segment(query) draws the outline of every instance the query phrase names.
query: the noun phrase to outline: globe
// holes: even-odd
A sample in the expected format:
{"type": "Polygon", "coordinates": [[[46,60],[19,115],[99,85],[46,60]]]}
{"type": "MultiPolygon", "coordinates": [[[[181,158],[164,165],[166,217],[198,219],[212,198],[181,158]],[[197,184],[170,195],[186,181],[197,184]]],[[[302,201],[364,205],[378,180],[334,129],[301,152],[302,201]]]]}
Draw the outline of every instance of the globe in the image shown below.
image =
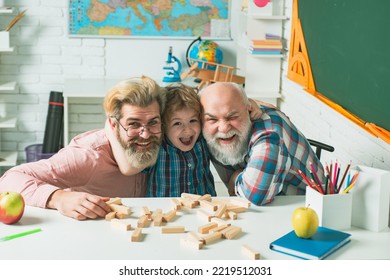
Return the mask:
{"type": "MultiPolygon", "coordinates": [[[[208,62],[216,63],[221,64],[223,60],[223,53],[218,44],[210,40],[202,40],[198,37],[189,47],[189,53],[188,57],[193,59],[202,60],[208,62]]],[[[215,66],[208,66],[207,70],[208,69],[213,70],[217,67],[215,66]]],[[[204,65],[200,65],[201,68],[204,65]]]]}

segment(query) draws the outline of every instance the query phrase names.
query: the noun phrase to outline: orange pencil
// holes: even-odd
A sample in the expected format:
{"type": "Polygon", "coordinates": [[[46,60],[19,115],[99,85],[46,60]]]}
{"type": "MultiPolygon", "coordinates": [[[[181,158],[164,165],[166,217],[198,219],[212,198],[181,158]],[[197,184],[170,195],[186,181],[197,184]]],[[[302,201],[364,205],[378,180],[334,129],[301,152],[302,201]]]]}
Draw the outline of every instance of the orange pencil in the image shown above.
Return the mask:
{"type": "Polygon", "coordinates": [[[349,185],[343,192],[343,194],[345,194],[349,192],[355,185],[356,180],[358,176],[359,172],[356,172],[353,177],[350,184],[349,185]]]}
{"type": "Polygon", "coordinates": [[[310,181],[304,174],[301,170],[298,170],[298,172],[300,175],[308,185],[309,186],[314,189],[316,189],[312,184],[310,181]]]}
{"type": "Polygon", "coordinates": [[[313,188],[319,192],[319,193],[324,194],[324,192],[322,188],[318,185],[316,183],[313,179],[311,179],[312,185],[316,188],[313,188]]]}

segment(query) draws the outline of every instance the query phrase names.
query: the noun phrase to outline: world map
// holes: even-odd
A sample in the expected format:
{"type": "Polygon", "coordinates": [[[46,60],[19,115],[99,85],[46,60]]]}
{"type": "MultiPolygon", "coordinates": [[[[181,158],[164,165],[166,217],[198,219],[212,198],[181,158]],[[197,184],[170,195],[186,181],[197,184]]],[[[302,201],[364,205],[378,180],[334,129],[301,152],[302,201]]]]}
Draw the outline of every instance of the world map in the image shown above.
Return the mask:
{"type": "Polygon", "coordinates": [[[226,38],[230,36],[228,19],[229,13],[229,0],[176,0],[172,1],[162,0],[142,1],[126,0],[69,0],[69,35],[82,36],[103,36],[107,37],[112,36],[156,36],[165,37],[169,36],[180,37],[207,37],[226,38]]]}

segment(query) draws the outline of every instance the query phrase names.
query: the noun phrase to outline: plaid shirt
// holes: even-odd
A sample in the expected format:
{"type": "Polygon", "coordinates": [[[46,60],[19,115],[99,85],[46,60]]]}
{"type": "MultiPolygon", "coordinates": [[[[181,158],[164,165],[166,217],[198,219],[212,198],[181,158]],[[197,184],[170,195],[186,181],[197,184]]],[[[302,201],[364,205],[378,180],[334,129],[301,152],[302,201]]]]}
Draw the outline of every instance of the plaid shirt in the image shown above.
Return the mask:
{"type": "Polygon", "coordinates": [[[210,159],[207,144],[201,134],[194,146],[190,151],[184,152],[178,149],[167,139],[164,140],[160,148],[157,163],[152,167],[145,170],[149,175],[147,197],[180,197],[182,192],[202,195],[205,194],[216,195],[213,176],[210,170],[210,159]]]}
{"type": "Polygon", "coordinates": [[[214,165],[223,182],[227,185],[229,179],[235,170],[242,169],[244,170],[237,176],[235,184],[236,188],[240,194],[256,205],[260,205],[268,203],[272,201],[276,195],[283,194],[305,194],[305,190],[306,184],[297,171],[299,169],[308,177],[310,177],[310,163],[311,161],[322,183],[324,178],[324,171],[321,163],[315,154],[307,140],[303,135],[281,111],[266,107],[260,106],[264,112],[261,119],[253,122],[252,131],[252,135],[250,139],[247,154],[243,162],[235,166],[225,166],[218,162],[212,159],[214,165]]]}

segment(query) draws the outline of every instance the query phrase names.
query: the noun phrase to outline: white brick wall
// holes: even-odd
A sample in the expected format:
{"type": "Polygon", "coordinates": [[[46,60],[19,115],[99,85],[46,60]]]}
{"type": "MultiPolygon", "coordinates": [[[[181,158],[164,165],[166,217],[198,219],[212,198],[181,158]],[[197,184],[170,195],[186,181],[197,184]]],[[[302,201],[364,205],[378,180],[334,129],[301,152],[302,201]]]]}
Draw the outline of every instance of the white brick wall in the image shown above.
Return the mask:
{"type": "MultiPolygon", "coordinates": [[[[13,5],[20,11],[28,8],[26,15],[11,31],[11,43],[15,50],[11,53],[0,53],[0,81],[16,80],[18,84],[17,92],[0,92],[0,116],[18,116],[18,121],[16,129],[1,129],[1,150],[15,150],[19,151],[18,160],[19,164],[25,160],[24,148],[31,144],[42,143],[45,129],[50,91],[63,91],[64,78],[71,77],[103,77],[105,73],[105,39],[95,39],[67,38],[67,0],[6,1],[1,1],[3,5],[13,5]]],[[[70,127],[72,136],[90,129],[102,127],[104,120],[101,100],[97,100],[92,104],[75,104],[70,111],[71,122],[70,127]]],[[[12,20],[12,16],[2,15],[0,19],[0,28],[12,20]]]]}

